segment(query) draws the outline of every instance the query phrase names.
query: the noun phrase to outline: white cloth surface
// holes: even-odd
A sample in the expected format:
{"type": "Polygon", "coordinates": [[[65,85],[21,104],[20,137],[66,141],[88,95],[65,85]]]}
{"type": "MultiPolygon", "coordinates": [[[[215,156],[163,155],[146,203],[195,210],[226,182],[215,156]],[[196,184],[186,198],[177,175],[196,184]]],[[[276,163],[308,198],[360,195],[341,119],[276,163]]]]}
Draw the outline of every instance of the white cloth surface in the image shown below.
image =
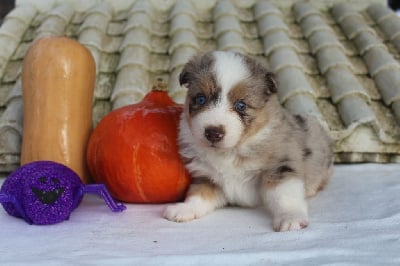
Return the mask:
{"type": "Polygon", "coordinates": [[[227,208],[218,210],[201,219],[186,223],[174,223],[161,218],[165,205],[144,205],[128,204],[125,213],[112,213],[98,196],[85,195],[82,203],[71,215],[70,220],[54,225],[46,226],[28,225],[22,220],[10,216],[0,207],[0,265],[400,265],[400,165],[356,164],[358,165],[338,165],[327,188],[309,201],[310,226],[300,231],[277,233],[272,230],[270,217],[263,209],[227,208]]]}

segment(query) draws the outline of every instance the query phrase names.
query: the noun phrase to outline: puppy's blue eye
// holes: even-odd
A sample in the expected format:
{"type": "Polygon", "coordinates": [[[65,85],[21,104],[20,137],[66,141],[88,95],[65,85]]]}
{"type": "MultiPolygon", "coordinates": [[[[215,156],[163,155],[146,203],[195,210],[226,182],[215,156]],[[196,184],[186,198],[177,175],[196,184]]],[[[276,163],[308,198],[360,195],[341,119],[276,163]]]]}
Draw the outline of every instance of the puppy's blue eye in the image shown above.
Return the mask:
{"type": "Polygon", "coordinates": [[[199,94],[195,97],[194,101],[195,99],[195,104],[201,106],[205,104],[206,104],[207,100],[208,99],[204,96],[206,95],[201,94],[199,94]]]}
{"type": "Polygon", "coordinates": [[[237,101],[234,106],[235,110],[240,113],[244,112],[246,110],[247,106],[247,104],[245,102],[241,101],[237,101]]]}

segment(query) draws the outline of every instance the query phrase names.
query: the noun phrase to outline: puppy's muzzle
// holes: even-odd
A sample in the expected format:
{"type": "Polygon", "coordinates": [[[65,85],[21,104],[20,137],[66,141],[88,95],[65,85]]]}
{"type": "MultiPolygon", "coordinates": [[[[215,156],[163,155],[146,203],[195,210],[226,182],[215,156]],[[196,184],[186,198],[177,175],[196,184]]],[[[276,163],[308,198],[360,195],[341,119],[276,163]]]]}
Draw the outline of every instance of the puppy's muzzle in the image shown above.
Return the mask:
{"type": "Polygon", "coordinates": [[[207,140],[213,144],[214,144],[221,141],[224,138],[225,134],[225,130],[223,126],[210,126],[206,128],[204,134],[207,140]]]}

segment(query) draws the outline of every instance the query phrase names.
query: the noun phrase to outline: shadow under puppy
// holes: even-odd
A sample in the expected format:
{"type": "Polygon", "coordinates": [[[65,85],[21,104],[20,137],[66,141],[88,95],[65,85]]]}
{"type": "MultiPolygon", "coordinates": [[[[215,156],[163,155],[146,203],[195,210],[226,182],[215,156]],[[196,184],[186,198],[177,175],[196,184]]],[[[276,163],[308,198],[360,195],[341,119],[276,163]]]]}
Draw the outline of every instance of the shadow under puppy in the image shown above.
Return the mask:
{"type": "Polygon", "coordinates": [[[327,183],[333,168],[333,154],[331,140],[315,118],[301,115],[292,115],[282,108],[277,97],[277,86],[271,73],[255,60],[238,53],[215,51],[194,56],[185,66],[180,76],[180,84],[188,89],[186,100],[180,123],[179,139],[180,153],[192,177],[192,182],[184,202],[168,206],[164,214],[167,219],[178,222],[184,222],[199,218],[216,209],[229,204],[250,207],[263,205],[272,213],[274,231],[298,230],[305,227],[309,224],[306,197],[313,196],[327,183]]]}

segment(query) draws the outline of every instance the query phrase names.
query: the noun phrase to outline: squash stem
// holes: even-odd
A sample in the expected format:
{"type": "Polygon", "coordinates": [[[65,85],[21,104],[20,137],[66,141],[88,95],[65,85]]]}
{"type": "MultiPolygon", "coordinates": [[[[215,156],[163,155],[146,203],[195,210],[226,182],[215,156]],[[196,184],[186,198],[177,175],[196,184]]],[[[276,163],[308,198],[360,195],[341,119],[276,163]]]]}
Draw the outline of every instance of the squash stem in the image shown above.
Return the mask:
{"type": "Polygon", "coordinates": [[[168,87],[166,82],[161,78],[158,78],[156,83],[153,85],[152,90],[153,91],[159,91],[166,92],[168,91],[168,87]]]}

